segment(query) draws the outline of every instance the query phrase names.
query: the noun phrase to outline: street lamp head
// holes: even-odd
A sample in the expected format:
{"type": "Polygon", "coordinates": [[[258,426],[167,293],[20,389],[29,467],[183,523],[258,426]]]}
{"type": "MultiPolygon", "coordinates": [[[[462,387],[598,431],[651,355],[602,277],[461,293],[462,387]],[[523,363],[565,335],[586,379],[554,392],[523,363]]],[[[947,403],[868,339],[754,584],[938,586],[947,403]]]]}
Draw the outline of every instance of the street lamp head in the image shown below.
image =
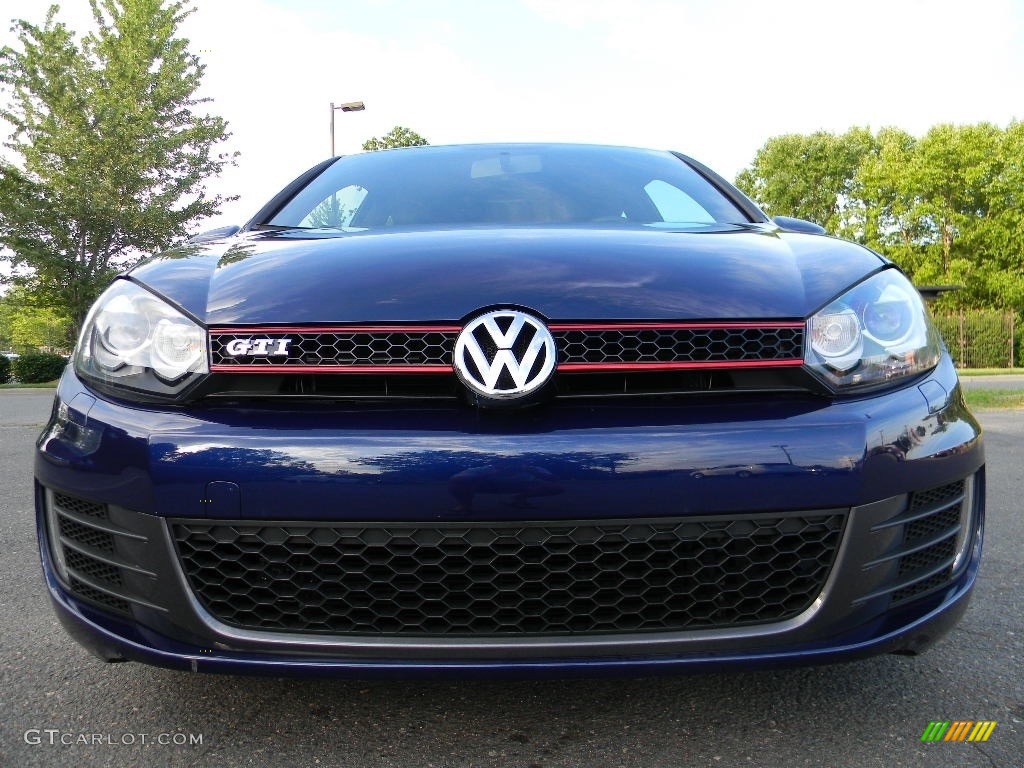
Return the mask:
{"type": "Polygon", "coordinates": [[[334,135],[335,115],[335,111],[340,110],[344,112],[355,112],[365,110],[365,104],[361,101],[357,101],[338,104],[330,103],[330,126],[331,148],[331,157],[335,157],[335,140],[334,135]]]}

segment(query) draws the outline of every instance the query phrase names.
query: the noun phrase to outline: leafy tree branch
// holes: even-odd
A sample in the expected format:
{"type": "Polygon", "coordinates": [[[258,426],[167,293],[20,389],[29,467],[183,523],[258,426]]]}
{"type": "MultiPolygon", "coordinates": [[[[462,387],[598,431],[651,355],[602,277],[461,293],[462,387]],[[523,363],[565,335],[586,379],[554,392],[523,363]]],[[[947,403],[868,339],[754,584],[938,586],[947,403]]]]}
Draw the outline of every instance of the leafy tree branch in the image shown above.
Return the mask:
{"type": "Polygon", "coordinates": [[[180,23],[194,11],[187,0],[90,0],[95,28],[79,40],[57,17],[58,7],[52,5],[42,25],[19,19],[13,23],[19,46],[0,49],[0,117],[14,128],[8,145],[18,161],[0,163],[0,247],[10,250],[13,266],[27,268],[18,279],[41,302],[72,318],[73,331],[78,331],[93,300],[114,275],[142,255],[171,245],[199,220],[217,214],[226,197],[205,195],[204,181],[234,162],[234,156],[215,149],[230,136],[224,119],[203,113],[202,105],[210,100],[195,97],[206,68],[177,34],[180,23]]]}

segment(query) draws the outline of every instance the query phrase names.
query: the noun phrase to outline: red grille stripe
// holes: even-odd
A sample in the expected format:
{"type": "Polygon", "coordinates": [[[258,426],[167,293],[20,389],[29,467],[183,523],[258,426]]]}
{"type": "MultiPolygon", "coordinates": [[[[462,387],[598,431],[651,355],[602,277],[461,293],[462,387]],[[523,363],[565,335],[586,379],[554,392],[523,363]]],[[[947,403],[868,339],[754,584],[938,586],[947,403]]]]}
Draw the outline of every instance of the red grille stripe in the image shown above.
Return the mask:
{"type": "MultiPolygon", "coordinates": [[[[212,365],[210,371],[220,373],[292,374],[307,373],[339,374],[352,373],[368,373],[375,374],[394,373],[439,374],[452,373],[452,366],[422,365],[383,365],[329,365],[319,366],[281,365],[212,365]]],[[[803,359],[783,359],[777,360],[686,362],[670,363],[580,363],[558,364],[557,371],[567,373],[581,372],[650,371],[753,368],[768,367],[794,367],[803,365],[803,359]]]]}
{"type": "Polygon", "coordinates": [[[733,361],[627,363],[578,363],[558,364],[557,371],[567,373],[576,372],[629,371],[633,372],[648,371],[725,369],[774,367],[792,367],[804,365],[802,359],[776,359],[771,360],[733,361]]]}
{"type": "Polygon", "coordinates": [[[641,323],[556,323],[548,325],[549,331],[593,331],[660,330],[704,330],[727,329],[762,329],[805,328],[805,322],[769,322],[755,323],[733,322],[641,323]]]}
{"type": "Polygon", "coordinates": [[[462,330],[460,326],[444,326],[440,325],[422,326],[381,326],[353,326],[273,327],[269,326],[249,327],[217,327],[208,329],[211,335],[243,335],[266,334],[301,333],[313,334],[318,333],[411,333],[458,333],[462,330]]]}
{"type": "Polygon", "coordinates": [[[336,364],[319,366],[315,365],[266,365],[223,364],[210,366],[211,372],[218,373],[279,374],[300,374],[304,373],[335,374],[361,373],[378,374],[392,373],[411,374],[450,374],[454,371],[451,365],[436,365],[340,365],[336,364]]]}

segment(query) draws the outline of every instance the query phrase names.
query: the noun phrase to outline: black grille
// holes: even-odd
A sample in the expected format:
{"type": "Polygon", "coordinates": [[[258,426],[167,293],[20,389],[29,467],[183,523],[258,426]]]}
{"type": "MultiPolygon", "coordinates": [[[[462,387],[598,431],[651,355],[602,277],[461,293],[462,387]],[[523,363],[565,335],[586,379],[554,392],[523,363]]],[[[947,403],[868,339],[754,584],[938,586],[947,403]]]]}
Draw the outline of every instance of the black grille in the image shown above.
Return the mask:
{"type": "Polygon", "coordinates": [[[820,592],[834,559],[844,519],[842,512],[798,515],[658,520],[480,524],[307,525],[243,523],[215,525],[205,521],[177,521],[171,526],[183,567],[197,598],[212,615],[229,625],[258,630],[348,634],[473,635],[657,631],[749,625],[786,620],[805,610],[820,592]]]}
{"type": "MultiPolygon", "coordinates": [[[[804,331],[803,326],[781,325],[732,325],[681,327],[637,326],[581,328],[553,324],[552,329],[560,365],[610,365],[703,364],[801,361],[804,331]]],[[[458,328],[419,331],[414,328],[361,330],[339,329],[326,331],[280,330],[229,331],[213,330],[210,335],[211,362],[222,370],[238,367],[265,367],[270,369],[307,368],[425,368],[451,367],[458,328]],[[233,342],[250,342],[244,353],[230,354],[228,347],[233,342]],[[282,348],[277,342],[288,339],[287,354],[272,354],[282,348]]]]}
{"type": "Polygon", "coordinates": [[[917,548],[898,559],[897,575],[901,580],[918,578],[893,592],[893,601],[906,600],[926,593],[949,582],[953,575],[953,561],[962,523],[963,496],[965,489],[965,481],[957,481],[943,486],[912,494],[908,506],[907,515],[918,516],[904,526],[903,544],[906,548],[917,548]],[[918,515],[929,510],[934,510],[930,514],[918,515]],[[931,545],[919,546],[931,540],[931,545]]]}
{"type": "Polygon", "coordinates": [[[930,538],[945,531],[949,532],[951,528],[959,526],[961,514],[960,503],[952,507],[907,524],[905,531],[905,543],[910,544],[930,538]]]}
{"type": "Polygon", "coordinates": [[[114,539],[111,534],[72,520],[62,514],[59,518],[60,534],[73,543],[82,545],[106,552],[114,552],[114,539]]]}
{"type": "Polygon", "coordinates": [[[930,569],[953,557],[955,553],[955,537],[953,538],[946,538],[936,544],[903,557],[899,561],[898,575],[902,576],[919,571],[930,569]]]}
{"type": "MultiPolygon", "coordinates": [[[[131,534],[112,521],[110,510],[107,505],[56,492],[47,493],[47,503],[52,505],[53,517],[61,537],[52,544],[58,550],[67,570],[67,584],[76,595],[106,608],[128,614],[131,601],[120,596],[132,598],[134,589],[126,576],[127,571],[120,564],[127,560],[121,545],[127,536],[137,543],[142,539],[131,534]]],[[[143,567],[128,564],[138,570],[143,567]]]]}
{"type": "Polygon", "coordinates": [[[451,365],[456,333],[403,331],[349,332],[340,330],[331,332],[211,334],[211,352],[213,365],[310,366],[350,367],[355,366],[410,366],[451,365]],[[287,355],[254,354],[234,355],[228,353],[227,347],[232,341],[270,339],[276,343],[266,348],[272,352],[278,339],[290,339],[287,355]]]}
{"type": "Polygon", "coordinates": [[[130,605],[127,601],[95,588],[72,576],[69,581],[70,586],[74,592],[89,600],[121,613],[130,613],[130,605]]]}
{"type": "Polygon", "coordinates": [[[61,509],[70,512],[74,514],[86,516],[98,519],[107,519],[107,507],[103,504],[82,499],[64,494],[54,493],[53,496],[54,504],[61,509]]]}
{"type": "Polygon", "coordinates": [[[908,507],[912,513],[922,509],[941,506],[949,503],[957,499],[964,493],[965,481],[961,480],[953,483],[927,490],[914,492],[911,496],[908,507]]]}
{"type": "MultiPolygon", "coordinates": [[[[250,375],[247,370],[216,373],[204,388],[202,397],[223,399],[244,398],[298,398],[364,401],[413,400],[459,402],[466,390],[454,376],[407,373],[338,375],[338,369],[312,373],[273,369],[272,374],[250,375]]],[[[651,371],[637,370],[602,372],[576,372],[554,376],[554,390],[558,399],[621,397],[625,398],[707,395],[734,395],[740,393],[770,393],[773,397],[783,393],[805,394],[817,391],[817,385],[801,368],[784,367],[703,371],[685,370],[651,371]]]]}
{"type": "Polygon", "coordinates": [[[566,364],[670,363],[691,363],[792,360],[802,358],[803,327],[719,327],[717,328],[581,330],[557,331],[553,334],[559,348],[559,362],[566,364]]]}
{"type": "Polygon", "coordinates": [[[949,572],[940,572],[933,575],[911,585],[897,590],[893,592],[893,601],[898,602],[911,599],[937,588],[944,586],[948,583],[950,576],[949,572]]]}
{"type": "Polygon", "coordinates": [[[78,551],[67,549],[65,553],[65,558],[67,566],[95,580],[104,582],[112,586],[121,586],[122,580],[120,569],[95,558],[78,551]]]}

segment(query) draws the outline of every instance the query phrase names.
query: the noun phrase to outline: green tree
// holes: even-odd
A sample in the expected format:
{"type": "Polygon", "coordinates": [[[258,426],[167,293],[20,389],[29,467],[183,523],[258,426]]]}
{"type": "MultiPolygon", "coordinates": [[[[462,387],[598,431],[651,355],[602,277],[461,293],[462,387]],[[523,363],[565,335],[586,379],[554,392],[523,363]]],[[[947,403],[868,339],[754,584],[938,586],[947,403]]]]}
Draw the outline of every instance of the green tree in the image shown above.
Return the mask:
{"type": "Polygon", "coordinates": [[[915,150],[916,139],[904,130],[889,127],[881,129],[876,136],[872,150],[863,157],[856,171],[851,195],[862,214],[854,227],[853,238],[877,250],[886,250],[892,258],[897,258],[893,250],[901,252],[904,258],[908,258],[923,234],[915,230],[910,211],[914,196],[911,185],[908,185],[905,171],[915,150]]]}
{"type": "Polygon", "coordinates": [[[23,288],[16,287],[0,298],[0,350],[12,349],[23,353],[42,349],[51,350],[67,351],[70,346],[68,342],[71,319],[54,309],[38,305],[23,288]]]}
{"type": "Polygon", "coordinates": [[[874,149],[874,138],[868,129],[854,127],[841,136],[821,131],[809,135],[791,134],[770,138],[757,153],[751,166],[738,174],[737,184],[745,193],[760,203],[770,215],[794,216],[816,222],[832,233],[846,233],[856,215],[855,206],[851,206],[851,194],[857,170],[863,157],[874,149]]]}
{"type": "Polygon", "coordinates": [[[999,173],[999,149],[1002,137],[1000,129],[985,123],[979,125],[955,126],[946,124],[933,127],[918,141],[905,171],[911,205],[909,215],[923,233],[922,244],[930,255],[929,268],[937,279],[949,279],[955,260],[963,261],[959,268],[961,272],[979,255],[976,240],[984,240],[983,232],[989,212],[989,186],[999,173]]]}
{"type": "Polygon", "coordinates": [[[977,297],[989,306],[1009,306],[1024,310],[1024,123],[1015,121],[1005,128],[997,152],[998,172],[988,184],[986,219],[983,235],[973,242],[987,255],[979,269],[979,277],[988,293],[977,297]]]}
{"type": "Polygon", "coordinates": [[[1024,124],[1013,122],[1005,130],[988,123],[968,125],[937,124],[919,139],[898,128],[884,128],[873,135],[857,127],[840,136],[821,132],[806,136],[792,135],[770,138],[736,182],[770,212],[794,215],[820,222],[830,231],[858,241],[893,259],[919,284],[958,284],[964,289],[939,299],[940,307],[990,307],[1024,309],[1024,124]]]}
{"type": "Polygon", "coordinates": [[[96,28],[78,42],[72,32],[55,18],[59,7],[51,6],[42,27],[20,19],[13,26],[20,48],[0,49],[0,86],[8,97],[0,107],[0,116],[14,127],[8,146],[19,162],[0,161],[0,246],[10,249],[14,266],[28,267],[17,280],[37,298],[72,318],[72,334],[78,331],[92,302],[112,276],[143,254],[168,247],[198,220],[218,213],[225,198],[205,195],[204,180],[234,161],[234,156],[214,151],[228,136],[224,119],[194,111],[206,100],[194,97],[206,68],[188,50],[188,40],[175,36],[181,21],[194,11],[186,0],[90,0],[96,28]]]}
{"type": "Polygon", "coordinates": [[[393,148],[417,146],[424,146],[430,144],[427,140],[412,130],[401,126],[395,126],[390,132],[381,137],[372,137],[363,143],[362,150],[373,151],[393,148]]]}
{"type": "Polygon", "coordinates": [[[998,306],[1019,305],[1008,292],[1007,275],[1015,282],[1022,281],[1019,258],[1013,259],[1024,244],[1019,229],[1011,237],[1009,230],[1019,225],[1018,196],[1006,174],[1021,164],[1019,152],[1008,147],[1009,134],[989,123],[960,126],[943,124],[932,127],[920,140],[891,128],[878,135],[879,151],[865,158],[858,172],[858,194],[869,219],[861,241],[893,258],[920,284],[960,284],[965,289],[942,300],[945,305],[998,306]],[[1016,274],[1000,274],[1016,260],[1016,274]]]}

